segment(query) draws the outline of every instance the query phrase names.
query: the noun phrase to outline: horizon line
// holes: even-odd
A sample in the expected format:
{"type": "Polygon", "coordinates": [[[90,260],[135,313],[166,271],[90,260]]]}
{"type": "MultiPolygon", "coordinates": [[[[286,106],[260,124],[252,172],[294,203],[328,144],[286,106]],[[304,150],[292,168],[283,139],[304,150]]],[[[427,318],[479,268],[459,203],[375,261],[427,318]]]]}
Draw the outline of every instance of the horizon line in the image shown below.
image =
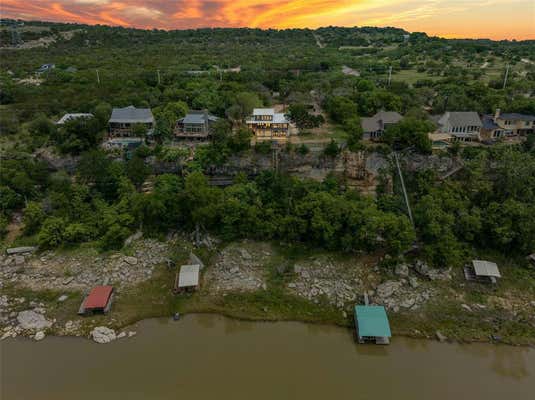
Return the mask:
{"type": "Polygon", "coordinates": [[[34,19],[26,19],[5,17],[7,18],[0,18],[3,22],[7,20],[29,23],[58,24],[94,27],[119,28],[146,31],[163,31],[167,32],[180,31],[191,31],[207,29],[225,29],[229,30],[236,29],[248,29],[264,31],[271,30],[277,31],[298,30],[309,30],[314,31],[327,28],[346,28],[361,29],[366,28],[389,29],[398,29],[406,32],[410,34],[422,33],[426,35],[430,38],[436,38],[448,40],[485,40],[495,42],[507,41],[508,42],[524,42],[535,41],[535,39],[528,38],[524,39],[512,38],[494,39],[487,37],[444,36],[435,34],[430,34],[424,31],[410,31],[404,28],[394,26],[360,25],[329,25],[312,28],[313,27],[283,27],[285,28],[269,27],[235,26],[234,27],[224,26],[211,26],[183,28],[164,28],[145,26],[125,25],[117,24],[115,25],[98,23],[94,24],[80,22],[66,21],[58,21],[34,19]]]}

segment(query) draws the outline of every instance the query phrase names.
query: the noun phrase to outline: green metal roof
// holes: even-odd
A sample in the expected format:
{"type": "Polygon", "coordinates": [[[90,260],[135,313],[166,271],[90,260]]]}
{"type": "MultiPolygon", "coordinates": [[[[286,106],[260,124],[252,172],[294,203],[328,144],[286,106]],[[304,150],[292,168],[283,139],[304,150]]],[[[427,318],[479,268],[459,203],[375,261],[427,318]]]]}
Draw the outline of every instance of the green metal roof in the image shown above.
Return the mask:
{"type": "Polygon", "coordinates": [[[391,333],[388,318],[384,306],[367,306],[357,305],[355,308],[355,319],[357,323],[358,336],[387,337],[391,337],[391,333]]]}

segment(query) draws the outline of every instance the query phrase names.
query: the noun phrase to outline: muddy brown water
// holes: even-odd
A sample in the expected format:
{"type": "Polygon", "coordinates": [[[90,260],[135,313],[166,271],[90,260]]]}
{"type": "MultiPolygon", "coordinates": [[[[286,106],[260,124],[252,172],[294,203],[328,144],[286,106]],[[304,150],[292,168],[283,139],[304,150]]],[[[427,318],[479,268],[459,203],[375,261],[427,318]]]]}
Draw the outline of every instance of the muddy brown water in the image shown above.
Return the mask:
{"type": "Polygon", "coordinates": [[[102,345],[80,338],[48,337],[40,342],[23,339],[9,339],[1,342],[1,399],[55,399],[269,399],[411,399],[498,399],[519,400],[535,398],[535,349],[483,344],[461,345],[395,338],[390,346],[356,345],[349,330],[333,327],[289,322],[267,323],[239,321],[213,315],[190,315],[177,322],[165,319],[146,320],[136,325],[137,336],[102,345]]]}

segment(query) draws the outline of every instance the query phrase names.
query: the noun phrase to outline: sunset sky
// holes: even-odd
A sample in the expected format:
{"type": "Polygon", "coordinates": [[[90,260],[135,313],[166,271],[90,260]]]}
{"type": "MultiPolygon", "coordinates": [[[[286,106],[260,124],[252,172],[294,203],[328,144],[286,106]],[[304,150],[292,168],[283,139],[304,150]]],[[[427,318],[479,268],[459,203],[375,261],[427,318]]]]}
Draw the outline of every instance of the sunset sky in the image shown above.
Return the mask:
{"type": "Polygon", "coordinates": [[[498,39],[535,39],[535,0],[0,0],[0,10],[3,18],[13,18],[128,26],[147,28],[180,29],[202,27],[259,27],[263,28],[316,27],[331,25],[346,26],[393,26],[445,37],[480,37],[498,39]]]}

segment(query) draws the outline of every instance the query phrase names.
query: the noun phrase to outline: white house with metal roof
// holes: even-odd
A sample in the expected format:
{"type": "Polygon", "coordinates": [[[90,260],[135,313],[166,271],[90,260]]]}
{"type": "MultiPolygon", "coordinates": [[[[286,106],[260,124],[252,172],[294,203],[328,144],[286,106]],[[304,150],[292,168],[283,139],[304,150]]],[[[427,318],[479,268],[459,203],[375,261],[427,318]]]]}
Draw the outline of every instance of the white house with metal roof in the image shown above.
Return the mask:
{"type": "Polygon", "coordinates": [[[129,137],[136,136],[135,127],[140,126],[144,127],[147,135],[151,135],[153,131],[155,122],[154,116],[149,108],[137,108],[131,105],[123,108],[113,108],[109,123],[109,132],[111,137],[129,137]]]}
{"type": "Polygon", "coordinates": [[[480,140],[480,135],[483,124],[477,112],[450,112],[448,111],[438,119],[438,131],[441,133],[446,133],[451,134],[454,140],[467,142],[480,140]]]}
{"type": "Polygon", "coordinates": [[[284,142],[288,140],[290,133],[290,122],[286,117],[284,113],[278,113],[272,108],[255,108],[251,117],[245,121],[247,125],[253,132],[257,141],[271,141],[284,142]]]}

